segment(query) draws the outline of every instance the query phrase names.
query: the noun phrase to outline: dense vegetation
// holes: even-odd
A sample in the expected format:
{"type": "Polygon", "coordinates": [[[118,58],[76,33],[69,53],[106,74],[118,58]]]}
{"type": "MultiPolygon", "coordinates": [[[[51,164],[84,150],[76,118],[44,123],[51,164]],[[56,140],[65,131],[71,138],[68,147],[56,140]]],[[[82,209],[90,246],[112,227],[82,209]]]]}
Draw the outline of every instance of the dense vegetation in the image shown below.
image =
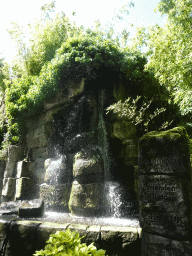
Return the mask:
{"type": "Polygon", "coordinates": [[[95,92],[102,88],[108,91],[113,84],[123,84],[126,88],[126,93],[120,105],[113,105],[114,112],[119,109],[127,108],[132,109],[134,113],[128,112],[125,118],[137,124],[141,133],[155,129],[166,128],[170,125],[174,126],[180,122],[180,115],[186,116],[182,123],[190,125],[191,107],[191,47],[190,43],[191,31],[191,6],[189,0],[162,0],[159,5],[159,10],[169,16],[165,27],[153,26],[146,33],[144,28],[140,29],[132,45],[127,45],[128,33],[124,29],[120,35],[115,34],[113,26],[103,29],[98,21],[95,28],[84,29],[71,23],[64,13],[59,13],[53,17],[54,6],[53,2],[42,7],[42,15],[38,21],[30,25],[30,38],[27,44],[21,29],[15,23],[10,34],[17,43],[18,47],[18,56],[13,60],[12,77],[9,77],[5,63],[0,61],[0,84],[2,89],[6,91],[6,124],[1,132],[3,144],[14,143],[22,143],[20,139],[25,119],[28,115],[36,114],[43,102],[54,96],[59,90],[69,86],[72,82],[77,81],[84,77],[86,78],[86,88],[95,92]],[[143,54],[142,49],[143,44],[148,45],[148,51],[143,54]],[[98,84],[98,78],[105,82],[98,84]],[[130,98],[124,102],[125,96],[130,98]]]}
{"type": "Polygon", "coordinates": [[[192,5],[190,0],[161,0],[157,8],[162,14],[167,16],[167,20],[164,26],[161,27],[156,25],[146,29],[142,28],[137,35],[140,40],[137,40],[141,43],[140,46],[144,43],[148,48],[148,59],[147,68],[154,72],[155,76],[163,87],[167,88],[174,99],[175,104],[177,104],[180,110],[185,126],[191,126],[192,100],[191,94],[192,78],[192,54],[191,56],[192,48],[191,40],[192,38],[192,32],[191,28],[192,24],[192,5]]]}

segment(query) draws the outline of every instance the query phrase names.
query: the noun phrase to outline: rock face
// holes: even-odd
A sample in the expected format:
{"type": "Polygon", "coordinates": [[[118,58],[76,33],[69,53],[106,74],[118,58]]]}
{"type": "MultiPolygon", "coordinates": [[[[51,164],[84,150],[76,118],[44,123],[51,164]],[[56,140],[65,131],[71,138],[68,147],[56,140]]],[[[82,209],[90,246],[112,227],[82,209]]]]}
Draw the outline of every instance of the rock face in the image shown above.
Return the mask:
{"type": "Polygon", "coordinates": [[[190,255],[187,253],[188,248],[185,254],[182,253],[185,247],[192,246],[191,238],[192,226],[192,198],[191,193],[192,189],[190,161],[188,143],[186,132],[184,128],[180,127],[164,132],[152,132],[144,136],[140,139],[139,146],[139,198],[140,220],[141,226],[143,230],[142,255],[190,255]]]}
{"type": "MultiPolygon", "coordinates": [[[[1,202],[24,200],[31,200],[34,198],[40,198],[44,200],[45,204],[45,209],[64,211],[79,215],[92,216],[105,214],[108,203],[107,200],[105,182],[107,180],[120,180],[124,185],[123,189],[118,189],[119,193],[123,193],[126,191],[125,187],[131,185],[129,189],[131,196],[136,190],[137,182],[134,182],[134,169],[137,164],[137,139],[135,135],[135,127],[127,123],[105,115],[105,110],[109,105],[118,100],[117,92],[113,93],[113,88],[109,94],[101,88],[94,94],[90,86],[86,88],[86,80],[82,79],[79,83],[75,83],[66,88],[59,91],[56,97],[46,102],[35,116],[30,116],[26,118],[25,129],[26,133],[23,139],[24,143],[23,147],[11,146],[8,153],[8,159],[5,167],[2,161],[0,168],[0,193],[2,193],[1,202]],[[110,161],[114,158],[114,163],[110,165],[110,161]],[[116,143],[116,139],[120,146],[119,148],[116,143]]],[[[121,205],[122,209],[128,209],[126,199],[124,204],[121,205]]],[[[123,194],[120,198],[127,198],[123,194]]],[[[125,213],[122,217],[126,217],[125,213]]]]}

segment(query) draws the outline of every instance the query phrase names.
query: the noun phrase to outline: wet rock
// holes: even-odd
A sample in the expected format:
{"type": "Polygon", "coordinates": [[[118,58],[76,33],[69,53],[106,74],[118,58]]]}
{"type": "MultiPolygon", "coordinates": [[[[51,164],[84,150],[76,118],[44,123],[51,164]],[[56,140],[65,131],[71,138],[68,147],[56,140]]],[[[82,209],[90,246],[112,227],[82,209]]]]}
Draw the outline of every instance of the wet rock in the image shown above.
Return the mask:
{"type": "Polygon", "coordinates": [[[74,181],[72,185],[71,193],[69,203],[69,209],[71,210],[72,214],[84,216],[95,216],[102,215],[104,207],[104,198],[103,200],[104,194],[104,185],[101,183],[81,184],[76,181],[74,181]]]}
{"type": "Polygon", "coordinates": [[[54,158],[46,159],[44,165],[45,169],[45,173],[44,182],[54,185],[58,184],[62,184],[67,183],[72,180],[72,175],[71,170],[68,165],[69,165],[69,162],[66,156],[64,155],[62,155],[57,158],[54,158]]]}
{"type": "Polygon", "coordinates": [[[103,164],[100,152],[101,151],[97,148],[89,148],[82,150],[79,152],[74,156],[73,165],[73,177],[81,183],[89,183],[99,181],[103,181],[104,179],[104,171],[103,164]]]}
{"type": "Polygon", "coordinates": [[[134,256],[140,256],[140,248],[139,231],[137,228],[121,227],[102,226],[101,229],[101,244],[103,249],[105,249],[108,255],[119,255],[126,256],[130,254],[130,252],[134,252],[134,256]]]}
{"type": "Polygon", "coordinates": [[[44,200],[45,206],[46,209],[53,210],[68,212],[69,211],[68,206],[69,199],[71,190],[71,183],[62,184],[54,185],[49,185],[45,183],[40,185],[40,198],[44,200]]]}
{"type": "Polygon", "coordinates": [[[17,200],[19,201],[15,201],[5,202],[1,203],[1,209],[2,215],[7,215],[16,214],[17,216],[19,209],[19,208],[21,204],[21,200],[17,200]]]}
{"type": "Polygon", "coordinates": [[[35,199],[33,200],[26,200],[22,201],[22,202],[19,208],[19,217],[25,218],[42,217],[44,213],[44,201],[41,199],[35,199]]]}
{"type": "Polygon", "coordinates": [[[30,256],[34,254],[35,252],[35,246],[37,241],[36,236],[37,238],[37,229],[38,225],[42,222],[34,221],[19,220],[15,220],[10,223],[9,231],[9,235],[9,239],[6,250],[6,256],[10,255],[14,256],[15,255],[21,255],[30,256]]]}
{"type": "Polygon", "coordinates": [[[64,152],[70,153],[74,153],[79,151],[83,148],[86,148],[88,144],[89,145],[96,145],[97,143],[97,141],[94,132],[88,132],[84,133],[76,134],[75,135],[73,134],[66,136],[64,144],[64,152]]]}

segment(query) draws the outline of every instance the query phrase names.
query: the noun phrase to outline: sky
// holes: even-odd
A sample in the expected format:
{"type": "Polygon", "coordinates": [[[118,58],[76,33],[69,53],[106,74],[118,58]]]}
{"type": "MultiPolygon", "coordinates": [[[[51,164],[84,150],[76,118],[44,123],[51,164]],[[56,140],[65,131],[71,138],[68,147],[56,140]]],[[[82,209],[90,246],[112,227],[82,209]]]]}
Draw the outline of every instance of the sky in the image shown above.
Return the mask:
{"type": "MultiPolygon", "coordinates": [[[[11,28],[11,21],[17,22],[21,26],[27,27],[27,24],[32,23],[39,17],[41,12],[40,9],[44,4],[52,2],[49,0],[35,0],[31,1],[27,0],[0,0],[0,52],[5,59],[9,62],[15,53],[15,43],[11,39],[7,30],[7,29],[11,28]]],[[[123,3],[124,4],[128,2],[124,0],[99,0],[95,1],[89,0],[56,0],[56,12],[62,11],[69,17],[71,21],[75,21],[78,25],[82,25],[85,27],[90,27],[94,25],[94,21],[99,19],[103,25],[111,21],[114,14],[114,11],[122,7],[123,3]],[[75,18],[71,13],[76,12],[75,18]]],[[[153,12],[160,0],[131,0],[134,4],[134,8],[131,8],[129,16],[127,18],[126,22],[119,22],[118,27],[121,30],[126,27],[129,27],[130,32],[134,33],[134,29],[139,26],[146,26],[156,24],[163,25],[165,18],[158,13],[153,12]],[[133,27],[130,25],[133,24],[133,27]]]]}

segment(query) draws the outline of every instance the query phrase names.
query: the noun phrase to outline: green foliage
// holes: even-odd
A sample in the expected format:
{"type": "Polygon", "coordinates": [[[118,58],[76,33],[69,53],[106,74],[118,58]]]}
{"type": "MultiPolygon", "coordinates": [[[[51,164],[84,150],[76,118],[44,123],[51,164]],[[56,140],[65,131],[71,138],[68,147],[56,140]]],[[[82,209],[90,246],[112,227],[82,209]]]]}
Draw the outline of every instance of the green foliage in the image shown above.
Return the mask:
{"type": "Polygon", "coordinates": [[[23,75],[38,75],[40,72],[42,67],[46,62],[51,60],[54,56],[57,49],[61,47],[62,43],[68,38],[79,34],[83,29],[82,27],[78,27],[74,24],[71,24],[68,17],[62,12],[58,13],[54,15],[50,15],[55,12],[55,2],[53,1],[49,4],[45,4],[41,9],[42,13],[40,18],[36,20],[33,24],[28,24],[28,39],[26,33],[23,28],[19,26],[16,22],[12,22],[12,28],[8,30],[12,39],[16,42],[17,48],[17,55],[15,59],[12,64],[14,73],[17,77],[21,77],[23,75]]]}
{"type": "Polygon", "coordinates": [[[14,143],[19,139],[19,135],[23,126],[24,120],[26,116],[35,114],[41,106],[43,102],[54,96],[58,90],[68,87],[74,82],[86,77],[86,89],[95,92],[105,88],[109,92],[114,83],[122,83],[126,88],[128,94],[133,97],[139,94],[144,96],[149,100],[153,97],[155,103],[153,108],[156,108],[167,103],[169,96],[164,88],[160,88],[158,83],[151,72],[144,70],[147,59],[140,54],[129,50],[127,47],[123,49],[116,45],[113,40],[104,39],[99,35],[93,37],[87,34],[80,36],[67,39],[57,51],[54,58],[50,61],[45,63],[40,72],[39,75],[33,76],[26,75],[16,79],[6,87],[6,106],[7,116],[9,120],[9,132],[14,138],[14,143]]]}
{"type": "MultiPolygon", "coordinates": [[[[137,96],[136,99],[131,99],[130,97],[128,98],[123,102],[121,100],[114,104],[110,106],[105,110],[107,110],[107,114],[111,111],[116,114],[117,114],[119,118],[126,120],[127,120],[137,126],[138,125],[143,126],[145,132],[149,132],[150,125],[154,118],[158,117],[161,113],[165,112],[166,110],[164,107],[155,109],[153,113],[150,113],[149,109],[152,102],[152,100],[151,100],[147,102],[143,102],[140,104],[138,104],[140,99],[141,99],[141,96],[137,96]]],[[[170,122],[166,121],[159,127],[154,127],[159,130],[166,129],[173,121],[173,120],[170,122]]]]}
{"type": "Polygon", "coordinates": [[[51,234],[49,240],[46,242],[47,244],[44,249],[44,250],[37,251],[34,255],[35,256],[41,256],[39,255],[45,256],[49,255],[64,256],[87,256],[85,255],[100,256],[105,255],[105,251],[100,249],[101,250],[97,250],[97,249],[92,242],[88,247],[85,243],[81,243],[81,239],[84,237],[80,238],[79,233],[75,232],[71,232],[70,229],[67,229],[66,232],[61,231],[57,231],[55,234],[51,234]]]}
{"type": "MultiPolygon", "coordinates": [[[[150,70],[146,71],[145,68],[147,61],[146,57],[134,49],[120,46],[120,40],[114,37],[114,29],[113,25],[109,26],[107,30],[102,31],[101,23],[97,21],[94,29],[90,28],[85,31],[82,27],[78,27],[74,24],[72,25],[64,13],[59,13],[53,17],[55,3],[53,0],[51,4],[47,4],[42,7],[42,16],[34,24],[29,26],[31,36],[27,45],[23,32],[16,23],[14,28],[11,32],[12,38],[16,40],[18,47],[18,53],[19,57],[13,67],[13,74],[16,78],[6,83],[6,111],[8,122],[7,126],[8,130],[4,142],[5,146],[10,140],[12,144],[21,143],[21,139],[25,126],[24,127],[25,118],[36,113],[43,108],[40,108],[44,102],[55,95],[59,90],[70,86],[73,82],[77,82],[85,77],[85,89],[90,90],[94,93],[104,89],[108,92],[112,89],[114,84],[118,85],[121,84],[127,89],[123,99],[128,95],[134,98],[138,95],[145,95],[146,99],[141,102],[146,102],[153,98],[153,102],[151,105],[151,115],[156,109],[165,107],[169,112],[169,96],[166,89],[161,87],[150,70]]],[[[123,29],[122,36],[125,46],[128,36],[127,31],[123,29]]],[[[128,13],[128,4],[120,12],[122,15],[128,13]]]]}
{"type": "Polygon", "coordinates": [[[5,62],[3,58],[0,58],[0,91],[3,91],[4,92],[6,88],[7,81],[9,80],[9,67],[7,63],[5,62]]]}
{"type": "MultiPolygon", "coordinates": [[[[57,50],[55,57],[50,62],[46,62],[42,68],[39,75],[36,76],[24,75],[20,78],[15,79],[13,82],[7,85],[6,94],[6,106],[7,116],[13,126],[16,122],[18,125],[18,132],[21,133],[21,129],[24,120],[27,115],[31,115],[36,113],[42,103],[46,100],[55,95],[58,89],[64,88],[74,81],[77,81],[85,76],[87,80],[94,79],[101,76],[106,72],[108,75],[119,72],[123,59],[123,54],[119,48],[110,40],[103,40],[99,37],[91,38],[87,35],[83,36],[70,38],[64,42],[59,50],[57,50]]],[[[12,131],[14,126],[10,127],[12,131]]],[[[15,133],[14,136],[18,136],[15,133]]]]}
{"type": "Polygon", "coordinates": [[[152,53],[149,60],[148,67],[153,69],[157,78],[158,78],[161,84],[167,87],[171,91],[174,96],[174,101],[178,104],[183,115],[191,114],[191,99],[192,77],[192,43],[191,45],[192,37],[192,30],[191,32],[192,20],[191,15],[192,9],[191,0],[177,0],[173,1],[167,0],[162,0],[159,5],[159,10],[164,14],[165,12],[168,16],[167,23],[162,27],[156,26],[151,28],[150,35],[149,46],[152,53]]]}

